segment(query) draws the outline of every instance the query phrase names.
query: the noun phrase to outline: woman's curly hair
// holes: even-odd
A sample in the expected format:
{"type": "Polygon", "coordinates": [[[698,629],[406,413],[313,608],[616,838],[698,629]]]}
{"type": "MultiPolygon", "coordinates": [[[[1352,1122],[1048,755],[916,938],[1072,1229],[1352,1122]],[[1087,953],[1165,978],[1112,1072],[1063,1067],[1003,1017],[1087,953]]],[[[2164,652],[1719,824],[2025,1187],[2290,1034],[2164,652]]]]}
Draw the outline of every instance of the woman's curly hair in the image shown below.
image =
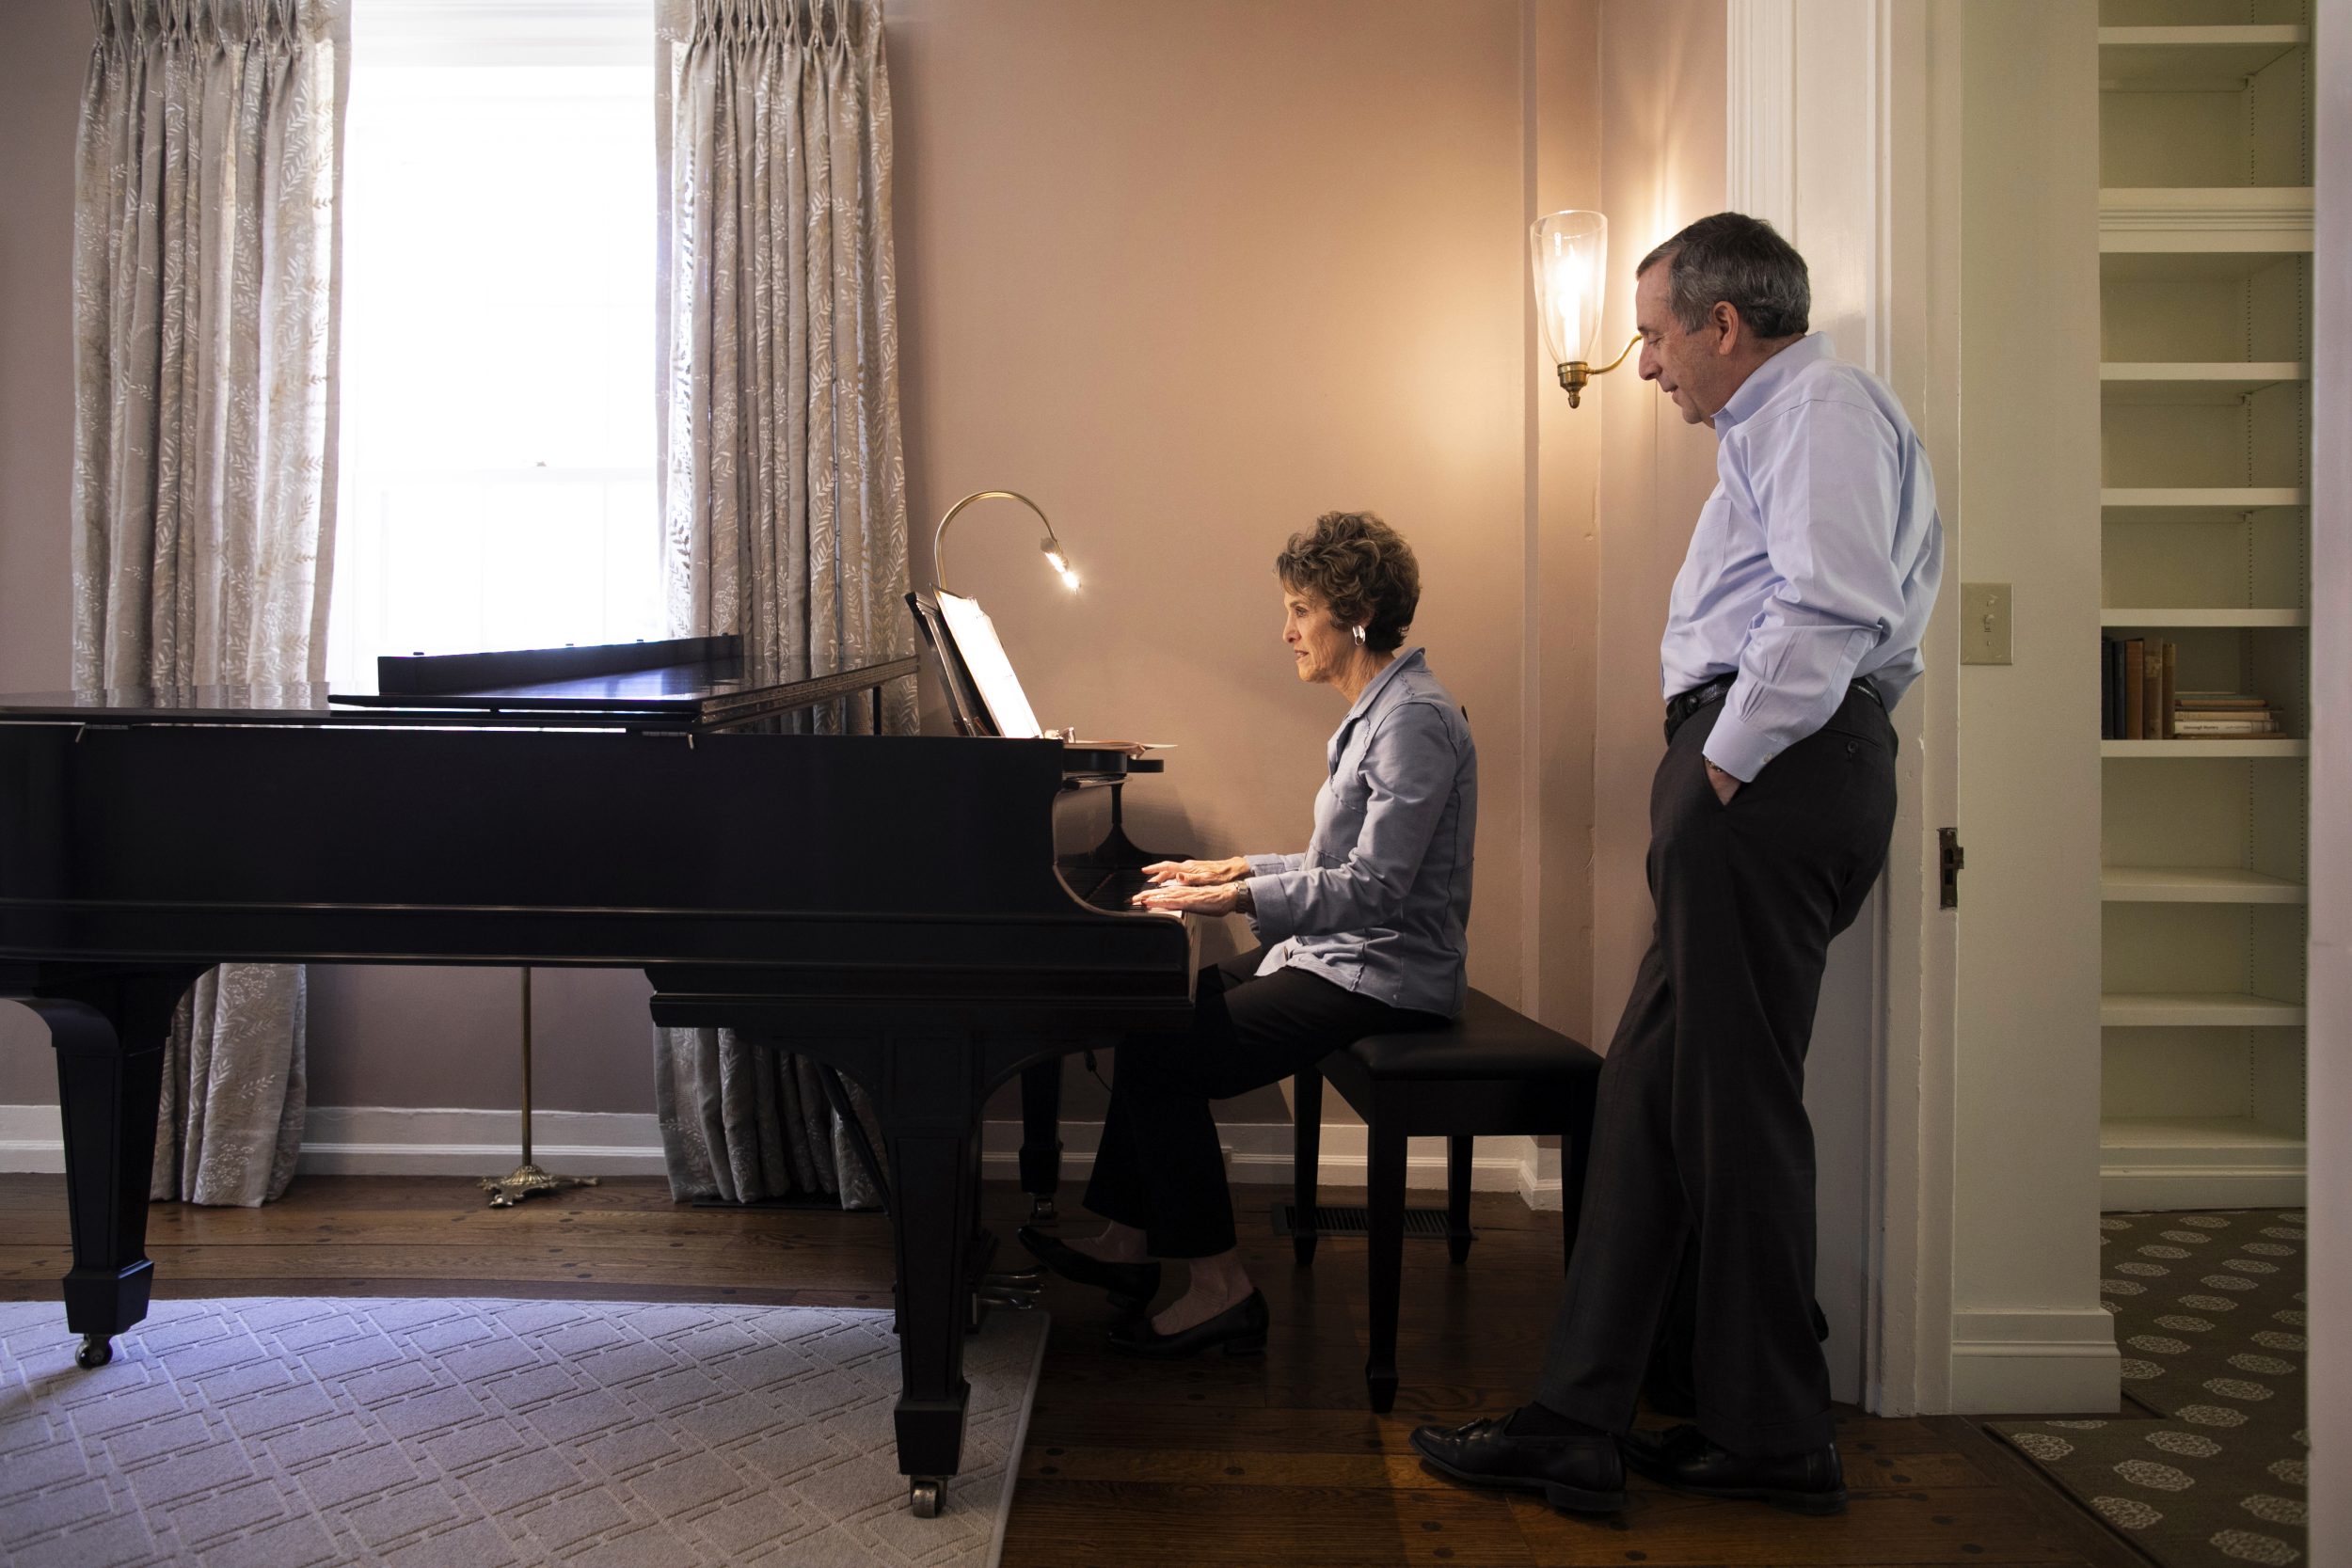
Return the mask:
{"type": "Polygon", "coordinates": [[[1277,559],[1276,569],[1282,585],[1295,591],[1311,591],[1325,599],[1341,626],[1363,626],[1365,647],[1383,654],[1400,647],[1417,609],[1421,589],[1417,560],[1403,537],[1373,513],[1334,511],[1319,515],[1312,530],[1293,534],[1277,559]]]}

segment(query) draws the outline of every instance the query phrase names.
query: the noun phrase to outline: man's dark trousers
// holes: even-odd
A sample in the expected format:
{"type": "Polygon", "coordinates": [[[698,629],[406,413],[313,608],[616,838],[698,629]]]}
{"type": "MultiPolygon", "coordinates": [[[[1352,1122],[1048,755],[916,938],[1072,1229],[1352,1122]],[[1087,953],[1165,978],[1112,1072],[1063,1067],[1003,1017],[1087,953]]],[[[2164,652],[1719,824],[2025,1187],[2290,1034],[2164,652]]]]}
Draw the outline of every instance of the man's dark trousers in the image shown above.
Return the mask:
{"type": "Polygon", "coordinates": [[[1600,1076],[1587,1187],[1566,1287],[1535,1396],[1542,1404],[1603,1430],[1628,1430],[1652,1344],[1671,1306],[1687,1245],[1695,1314],[1692,1364],[1701,1431],[1735,1453],[1800,1453],[1832,1441],[1827,1374],[1814,1329],[1815,1165],[1811,1126],[1803,1102],[1804,1065],[1830,940],[1851,924],[1883,867],[1895,814],[1895,733],[1877,698],[1855,688],[1823,729],[1789,747],[1724,804],[1708,783],[1702,748],[1724,706],[1718,700],[1674,727],[1653,784],[1648,879],[1657,911],[1655,931],[1600,1076]]]}

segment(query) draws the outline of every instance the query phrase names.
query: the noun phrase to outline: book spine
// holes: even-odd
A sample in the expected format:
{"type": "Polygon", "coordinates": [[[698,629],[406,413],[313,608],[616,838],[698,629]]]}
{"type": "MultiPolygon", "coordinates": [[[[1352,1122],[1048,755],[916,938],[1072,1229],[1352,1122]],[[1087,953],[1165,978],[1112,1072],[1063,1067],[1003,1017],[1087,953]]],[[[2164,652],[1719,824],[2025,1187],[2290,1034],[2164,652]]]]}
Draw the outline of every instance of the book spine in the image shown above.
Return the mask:
{"type": "Polygon", "coordinates": [[[2124,695],[2124,740],[2137,740],[2147,738],[2145,724],[2145,643],[2143,638],[2125,639],[2123,660],[2124,695]]]}
{"type": "Polygon", "coordinates": [[[2161,675],[2163,738],[2176,738],[2178,643],[2167,641],[2162,644],[2161,675]]]}
{"type": "Polygon", "coordinates": [[[2115,698],[2121,694],[2115,676],[2115,637],[2102,637],[2098,641],[2098,737],[2102,740],[2122,740],[2124,736],[2124,727],[2117,717],[2115,698]]]}

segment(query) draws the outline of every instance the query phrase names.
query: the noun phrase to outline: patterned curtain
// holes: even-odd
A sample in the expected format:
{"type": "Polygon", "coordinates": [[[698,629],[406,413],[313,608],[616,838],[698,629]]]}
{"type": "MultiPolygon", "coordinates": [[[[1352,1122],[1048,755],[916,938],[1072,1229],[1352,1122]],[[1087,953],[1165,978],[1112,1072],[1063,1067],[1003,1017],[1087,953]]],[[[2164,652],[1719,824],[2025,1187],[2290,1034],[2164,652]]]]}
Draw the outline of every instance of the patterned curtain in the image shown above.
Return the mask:
{"type": "MultiPolygon", "coordinates": [[[[75,232],[74,679],[81,689],[272,684],[323,680],[333,504],[334,310],[342,104],[348,72],[343,0],[93,0],[96,38],[80,113],[75,232]]],[[[167,1046],[152,1196],[252,1206],[280,1195],[292,1177],[305,1107],[304,974],[299,967],[235,965],[206,974],[182,1006],[167,1046]]]]}
{"type": "MultiPolygon", "coordinates": [[[[911,652],[890,210],[891,122],[880,0],[662,0],[660,410],[670,620],[677,635],[740,634],[752,678],[797,680],[911,652]]],[[[726,1031],[657,1030],[657,1094],[674,1196],[749,1201],[793,1193],[839,1192],[849,1207],[870,1201],[809,1063],[744,1048],[726,1031]]],[[[900,681],[886,694],[885,731],[913,732],[914,697],[900,681]]],[[[827,733],[867,723],[854,703],[815,718],[827,733]]]]}

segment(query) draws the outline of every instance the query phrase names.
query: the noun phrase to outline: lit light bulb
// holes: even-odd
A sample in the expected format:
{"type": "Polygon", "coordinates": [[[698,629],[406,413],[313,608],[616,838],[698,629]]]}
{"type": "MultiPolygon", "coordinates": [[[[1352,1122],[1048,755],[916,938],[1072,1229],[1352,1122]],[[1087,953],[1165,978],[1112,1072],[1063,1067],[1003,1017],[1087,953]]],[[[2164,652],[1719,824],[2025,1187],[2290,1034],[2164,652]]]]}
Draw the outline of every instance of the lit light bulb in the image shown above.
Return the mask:
{"type": "Polygon", "coordinates": [[[1059,575],[1066,587],[1074,592],[1080,587],[1080,579],[1071,565],[1068,558],[1056,540],[1049,536],[1041,542],[1041,549],[1052,569],[1059,575]]]}
{"type": "Polygon", "coordinates": [[[1607,242],[1607,220],[1601,214],[1582,210],[1550,214],[1531,227],[1539,324],[1554,364],[1588,361],[1600,323],[1607,242]]]}

